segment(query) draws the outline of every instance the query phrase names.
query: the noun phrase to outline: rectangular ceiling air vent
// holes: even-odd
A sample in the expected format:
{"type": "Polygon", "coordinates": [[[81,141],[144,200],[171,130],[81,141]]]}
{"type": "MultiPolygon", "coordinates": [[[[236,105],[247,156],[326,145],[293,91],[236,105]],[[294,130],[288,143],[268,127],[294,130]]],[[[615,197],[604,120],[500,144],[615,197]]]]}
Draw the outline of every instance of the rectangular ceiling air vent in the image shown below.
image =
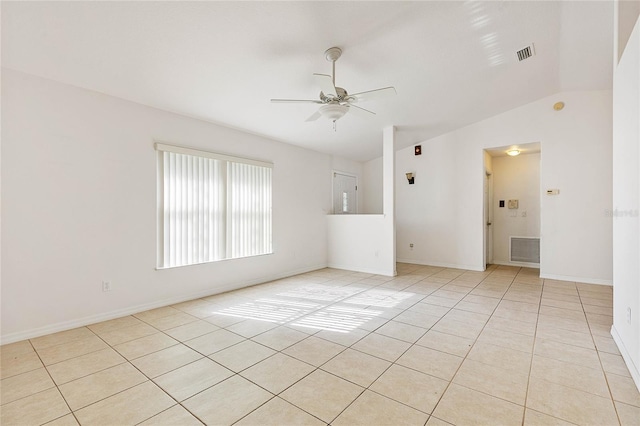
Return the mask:
{"type": "Polygon", "coordinates": [[[516,53],[518,60],[518,61],[522,61],[528,58],[533,56],[535,53],[533,43],[529,45],[520,50],[519,49],[516,53]]]}

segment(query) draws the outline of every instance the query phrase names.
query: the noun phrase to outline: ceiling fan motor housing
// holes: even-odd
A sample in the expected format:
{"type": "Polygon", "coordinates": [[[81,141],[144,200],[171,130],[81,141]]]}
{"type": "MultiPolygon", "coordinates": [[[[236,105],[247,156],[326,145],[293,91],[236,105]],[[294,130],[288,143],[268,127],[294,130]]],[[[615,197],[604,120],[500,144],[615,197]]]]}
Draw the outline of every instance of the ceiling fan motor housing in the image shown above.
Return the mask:
{"type": "Polygon", "coordinates": [[[338,101],[336,102],[341,102],[346,100],[348,96],[348,94],[346,90],[340,87],[335,87],[336,91],[336,97],[329,97],[325,95],[321,90],[320,94],[320,98],[323,102],[327,103],[332,102],[338,101]]]}

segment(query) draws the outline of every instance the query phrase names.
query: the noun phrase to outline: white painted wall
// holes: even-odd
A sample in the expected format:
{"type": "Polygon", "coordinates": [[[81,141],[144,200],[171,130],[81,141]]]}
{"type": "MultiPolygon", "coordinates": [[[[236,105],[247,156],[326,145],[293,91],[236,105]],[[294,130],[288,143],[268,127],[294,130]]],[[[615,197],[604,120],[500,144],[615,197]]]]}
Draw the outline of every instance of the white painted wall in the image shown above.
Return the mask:
{"type": "Polygon", "coordinates": [[[493,172],[492,176],[493,182],[493,261],[497,264],[511,264],[509,253],[509,240],[511,236],[528,237],[540,237],[540,153],[534,153],[513,157],[505,156],[492,158],[492,164],[493,172]],[[508,202],[511,198],[519,200],[518,209],[508,209],[508,202]],[[499,208],[499,200],[505,200],[505,207],[499,208]]]}
{"type": "Polygon", "coordinates": [[[614,313],[612,334],[639,389],[640,387],[640,221],[639,215],[640,205],[640,32],[640,21],[636,12],[635,24],[619,62],[614,65],[613,96],[613,253],[614,313]],[[627,309],[631,309],[631,321],[627,322],[627,309]]]}
{"type": "Polygon", "coordinates": [[[414,156],[413,146],[397,152],[397,248],[399,261],[483,270],[484,230],[483,207],[484,149],[499,146],[541,142],[541,190],[560,188],[560,196],[541,198],[541,275],[545,277],[595,283],[612,284],[612,221],[604,212],[611,207],[612,167],[612,144],[611,91],[576,91],[556,94],[422,143],[422,156],[414,156]],[[409,186],[403,176],[406,171],[416,171],[416,183],[409,186]],[[552,105],[559,100],[567,103],[563,111],[554,111],[552,105]],[[409,242],[414,242],[414,250],[409,249],[409,242]]]}
{"type": "Polygon", "coordinates": [[[395,130],[392,126],[383,130],[383,155],[382,159],[383,173],[383,214],[333,215],[327,216],[328,232],[328,265],[331,267],[390,276],[396,276],[395,210],[394,191],[395,182],[394,178],[395,158],[395,130]]]}
{"type": "Polygon", "coordinates": [[[331,204],[330,174],[333,160],[328,156],[216,125],[12,71],[2,70],[2,291],[1,336],[4,343],[51,332],[197,296],[211,294],[327,266],[327,217],[331,204]],[[273,206],[274,254],[159,271],[155,270],[156,254],[156,153],[153,148],[154,140],[273,162],[273,206]],[[107,294],[101,291],[101,280],[111,280],[113,290],[107,294]]]}
{"type": "Polygon", "coordinates": [[[382,156],[364,163],[363,166],[363,179],[362,183],[363,193],[363,209],[360,213],[367,214],[382,214],[383,210],[383,193],[382,189],[383,181],[383,171],[382,156]]]}

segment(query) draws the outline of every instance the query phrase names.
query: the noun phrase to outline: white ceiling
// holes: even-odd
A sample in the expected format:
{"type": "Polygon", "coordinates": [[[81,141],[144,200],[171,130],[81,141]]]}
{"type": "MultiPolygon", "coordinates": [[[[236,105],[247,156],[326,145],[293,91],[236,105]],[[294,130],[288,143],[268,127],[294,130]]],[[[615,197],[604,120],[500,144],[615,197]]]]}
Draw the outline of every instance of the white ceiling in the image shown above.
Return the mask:
{"type": "Polygon", "coordinates": [[[153,2],[2,2],[2,66],[251,132],[304,147],[361,161],[381,156],[382,127],[397,125],[398,148],[406,147],[563,90],[610,89],[612,84],[613,2],[539,1],[443,2],[153,2]],[[324,59],[325,49],[339,45],[344,53],[337,63],[336,83],[352,93],[393,85],[398,95],[387,101],[360,104],[378,114],[369,118],[347,115],[338,121],[337,133],[326,119],[304,122],[317,109],[315,104],[270,104],[270,98],[316,99],[320,90],[313,85],[312,73],[331,74],[331,64],[324,59]],[[515,51],[533,42],[537,55],[519,64],[515,51]]]}

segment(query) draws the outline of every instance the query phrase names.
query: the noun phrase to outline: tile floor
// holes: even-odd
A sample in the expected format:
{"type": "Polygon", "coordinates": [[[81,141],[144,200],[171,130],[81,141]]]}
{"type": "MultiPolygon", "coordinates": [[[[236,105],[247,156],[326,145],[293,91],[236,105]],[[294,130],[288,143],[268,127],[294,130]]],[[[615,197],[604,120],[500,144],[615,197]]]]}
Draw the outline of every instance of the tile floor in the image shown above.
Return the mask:
{"type": "Polygon", "coordinates": [[[217,424],[262,425],[392,425],[407,424],[426,425],[467,424],[494,425],[627,425],[640,424],[640,396],[609,333],[612,320],[612,292],[610,287],[539,279],[537,270],[493,266],[484,273],[399,263],[395,278],[339,270],[325,269],[221,295],[207,297],[1,347],[1,425],[182,425],[217,424]]]}

